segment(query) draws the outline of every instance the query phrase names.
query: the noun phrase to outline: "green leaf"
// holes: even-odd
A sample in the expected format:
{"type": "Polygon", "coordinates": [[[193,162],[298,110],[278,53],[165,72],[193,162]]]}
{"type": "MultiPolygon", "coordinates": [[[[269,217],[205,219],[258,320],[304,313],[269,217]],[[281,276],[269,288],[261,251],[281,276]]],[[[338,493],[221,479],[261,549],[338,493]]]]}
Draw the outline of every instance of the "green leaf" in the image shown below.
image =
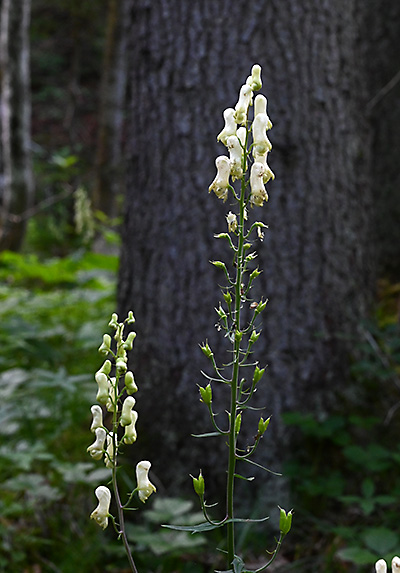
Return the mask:
{"type": "Polygon", "coordinates": [[[213,437],[223,435],[222,433],[218,432],[209,432],[211,433],[195,434],[191,434],[192,437],[198,438],[202,438],[213,437]]]}
{"type": "Polygon", "coordinates": [[[375,563],[377,558],[375,554],[365,549],[358,547],[350,547],[339,550],[337,554],[339,558],[345,561],[350,561],[358,565],[366,565],[375,563]]]}
{"type": "Polygon", "coordinates": [[[242,518],[237,518],[229,519],[221,523],[214,524],[212,523],[206,522],[196,525],[175,525],[163,524],[162,527],[179,531],[185,531],[190,532],[193,534],[202,532],[206,531],[210,531],[224,526],[228,523],[251,523],[262,522],[268,520],[269,516],[262,518],[258,519],[242,518]]]}
{"type": "Polygon", "coordinates": [[[384,555],[395,549],[399,541],[399,537],[396,533],[389,529],[384,527],[378,527],[369,529],[364,533],[362,537],[365,543],[368,548],[375,552],[376,555],[384,555]]]}

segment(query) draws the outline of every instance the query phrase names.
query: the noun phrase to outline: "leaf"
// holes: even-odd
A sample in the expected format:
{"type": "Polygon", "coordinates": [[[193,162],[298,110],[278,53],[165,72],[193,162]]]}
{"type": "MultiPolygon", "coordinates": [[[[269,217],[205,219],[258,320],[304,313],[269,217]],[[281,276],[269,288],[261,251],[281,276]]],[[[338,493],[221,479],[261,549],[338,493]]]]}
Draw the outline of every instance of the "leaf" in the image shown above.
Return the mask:
{"type": "Polygon", "coordinates": [[[339,558],[345,561],[350,561],[358,565],[365,565],[372,564],[376,562],[376,554],[372,553],[365,549],[358,547],[350,547],[339,550],[337,554],[339,558]]]}
{"type": "Polygon", "coordinates": [[[237,478],[247,481],[252,481],[256,478],[254,476],[250,477],[246,477],[239,474],[234,473],[236,474],[233,475],[237,478]]]}
{"type": "Polygon", "coordinates": [[[162,527],[179,531],[185,531],[190,532],[193,534],[202,532],[206,531],[210,531],[224,526],[228,523],[256,523],[265,521],[269,519],[269,516],[262,518],[258,519],[244,518],[237,518],[229,519],[221,523],[214,524],[212,523],[206,522],[196,525],[175,525],[163,524],[162,527]]]}
{"type": "Polygon", "coordinates": [[[362,536],[365,543],[368,548],[375,552],[376,555],[384,555],[395,549],[396,545],[397,545],[399,540],[399,536],[391,530],[382,526],[377,528],[372,528],[367,530],[362,536]]]}
{"type": "Polygon", "coordinates": [[[211,433],[195,434],[191,434],[192,437],[198,438],[202,438],[213,437],[223,435],[222,433],[218,432],[209,432],[211,433]]]}

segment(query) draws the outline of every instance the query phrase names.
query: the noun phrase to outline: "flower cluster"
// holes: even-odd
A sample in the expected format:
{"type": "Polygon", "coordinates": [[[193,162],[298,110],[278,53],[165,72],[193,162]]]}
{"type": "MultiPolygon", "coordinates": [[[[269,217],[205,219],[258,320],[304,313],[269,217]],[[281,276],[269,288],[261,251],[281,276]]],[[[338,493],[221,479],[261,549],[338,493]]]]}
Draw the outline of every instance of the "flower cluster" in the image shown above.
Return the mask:
{"type": "Polygon", "coordinates": [[[248,124],[249,107],[253,105],[253,92],[262,88],[261,75],[261,67],[257,64],[252,67],[252,74],[247,78],[246,82],[240,89],[238,101],[234,108],[228,108],[222,113],[226,124],[217,137],[227,148],[229,152],[229,157],[222,155],[216,158],[215,162],[217,170],[216,176],[209,187],[209,192],[214,191],[217,197],[225,202],[228,196],[228,190],[235,192],[230,183],[230,177],[233,181],[243,178],[250,162],[252,162],[249,179],[250,187],[249,201],[251,206],[263,206],[264,201],[268,201],[268,195],[264,185],[270,180],[276,178],[267,163],[267,157],[272,147],[266,132],[273,127],[267,113],[267,99],[261,93],[254,98],[254,115],[251,128],[248,124]],[[252,144],[250,145],[250,131],[252,138],[252,144]]]}
{"type": "MultiPolygon", "coordinates": [[[[96,404],[91,407],[92,421],[90,429],[95,435],[95,441],[86,449],[94,460],[104,459],[105,466],[113,471],[113,484],[116,484],[116,473],[118,452],[122,444],[133,444],[137,438],[136,424],[138,417],[138,412],[134,409],[136,401],[132,394],[138,390],[133,374],[128,368],[127,351],[132,349],[136,333],[131,331],[124,339],[124,330],[125,324],[132,325],[136,321],[131,310],[125,322],[118,322],[118,315],[114,313],[108,325],[115,330],[114,339],[116,348],[114,353],[112,346],[112,337],[108,334],[104,334],[102,343],[99,349],[100,353],[107,357],[100,369],[96,372],[95,377],[98,387],[96,398],[100,405],[96,404]],[[112,417],[112,430],[107,429],[103,421],[103,407],[112,417]],[[123,435],[119,438],[119,432],[123,430],[123,435]]],[[[100,486],[94,491],[99,503],[90,516],[103,528],[108,526],[109,509],[111,500],[111,492],[106,486],[100,486]]],[[[137,492],[140,500],[144,502],[157,489],[149,480],[148,475],[151,465],[150,461],[141,461],[136,465],[137,487],[132,493],[137,492]]]]}

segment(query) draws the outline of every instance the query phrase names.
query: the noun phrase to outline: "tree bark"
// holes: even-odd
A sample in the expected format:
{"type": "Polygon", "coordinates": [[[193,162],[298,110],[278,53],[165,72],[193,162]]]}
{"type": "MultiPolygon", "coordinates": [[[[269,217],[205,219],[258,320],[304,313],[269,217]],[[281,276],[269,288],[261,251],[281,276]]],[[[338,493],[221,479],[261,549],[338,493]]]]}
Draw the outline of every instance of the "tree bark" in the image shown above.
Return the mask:
{"type": "MultiPolygon", "coordinates": [[[[141,393],[137,396],[140,419],[138,449],[151,457],[164,485],[177,491],[188,474],[200,468],[218,484],[217,471],[224,445],[213,439],[206,443],[189,438],[190,432],[209,431],[206,410],[198,401],[197,383],[204,383],[199,371],[208,365],[197,345],[206,339],[216,352],[224,351],[224,341],[214,327],[223,276],[208,263],[212,259],[230,261],[230,252],[212,234],[226,231],[225,215],[231,208],[206,192],[215,175],[214,158],[227,152],[215,139],[223,126],[222,111],[235,105],[239,90],[255,62],[263,66],[263,90],[269,101],[268,111],[274,125],[270,135],[273,147],[269,162],[277,178],[268,185],[270,200],[262,210],[256,209],[250,215],[270,225],[263,242],[257,245],[258,264],[264,271],[254,289],[254,299],[269,298],[254,358],[268,364],[265,379],[257,394],[257,406],[266,405],[263,417],[274,414],[258,460],[278,469],[288,441],[279,415],[286,410],[312,411],[322,416],[332,408],[345,389],[349,347],[346,338],[355,334],[359,320],[366,314],[373,284],[369,245],[371,197],[369,178],[370,141],[367,122],[363,50],[358,22],[364,6],[358,0],[326,2],[291,0],[201,2],[161,1],[156,4],[143,0],[135,2],[129,57],[131,100],[129,136],[128,185],[119,288],[120,311],[135,310],[138,334],[134,366],[141,393]]],[[[256,419],[246,413],[242,426],[249,422],[248,436],[256,434],[256,419]]]]}
{"type": "Polygon", "coordinates": [[[103,66],[99,120],[99,132],[97,145],[95,182],[93,192],[93,207],[112,217],[117,215],[117,202],[118,196],[124,196],[124,164],[122,152],[124,118],[127,78],[127,47],[129,15],[134,0],[109,0],[108,5],[107,24],[103,66]]]}
{"type": "Polygon", "coordinates": [[[33,179],[31,161],[31,115],[29,63],[30,55],[29,42],[30,0],[1,0],[1,27],[0,34],[1,56],[1,132],[3,179],[1,188],[0,235],[0,249],[19,250],[23,240],[26,226],[26,219],[23,215],[33,203],[33,179]]]}

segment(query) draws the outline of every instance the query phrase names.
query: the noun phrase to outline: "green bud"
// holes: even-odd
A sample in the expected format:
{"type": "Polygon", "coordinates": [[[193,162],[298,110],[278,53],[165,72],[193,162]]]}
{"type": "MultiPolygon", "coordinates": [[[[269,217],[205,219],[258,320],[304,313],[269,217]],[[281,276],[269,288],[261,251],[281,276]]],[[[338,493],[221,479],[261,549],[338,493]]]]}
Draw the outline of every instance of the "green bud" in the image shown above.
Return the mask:
{"type": "Polygon", "coordinates": [[[220,234],[216,234],[215,233],[214,238],[218,239],[221,238],[229,238],[229,234],[227,233],[221,233],[220,234]]]}
{"type": "Polygon", "coordinates": [[[119,325],[118,324],[118,315],[115,313],[113,313],[110,321],[108,325],[111,327],[115,329],[117,329],[119,325]]]}
{"type": "Polygon", "coordinates": [[[232,302],[232,298],[230,292],[225,292],[227,293],[223,293],[223,296],[226,303],[230,306],[231,302],[232,302]]]}
{"type": "Polygon", "coordinates": [[[213,353],[211,349],[208,344],[208,342],[206,342],[205,345],[201,346],[200,347],[203,352],[207,357],[207,358],[211,358],[213,355],[213,353]]]}
{"type": "Polygon", "coordinates": [[[226,270],[226,266],[223,262],[219,261],[210,261],[212,265],[213,264],[216,267],[224,270],[225,268],[226,270]]]}
{"type": "Polygon", "coordinates": [[[257,278],[261,273],[262,272],[257,269],[254,269],[250,275],[250,280],[253,280],[257,278]]]}
{"type": "Polygon", "coordinates": [[[291,527],[293,512],[293,510],[290,510],[287,514],[286,511],[278,506],[280,511],[280,519],[279,526],[280,532],[284,535],[285,535],[290,532],[291,527]]]}
{"type": "Polygon", "coordinates": [[[127,393],[130,395],[138,391],[138,388],[135,382],[133,373],[131,371],[127,371],[125,374],[125,380],[124,378],[127,393]]]}
{"type": "Polygon", "coordinates": [[[107,375],[107,376],[110,374],[112,366],[111,361],[107,359],[103,364],[99,371],[97,372],[101,372],[107,375]]]}
{"type": "Polygon", "coordinates": [[[253,330],[250,336],[249,341],[252,344],[254,344],[258,339],[261,333],[262,332],[257,333],[256,330],[253,330]]]}
{"type": "Polygon", "coordinates": [[[205,489],[205,482],[200,469],[199,477],[197,478],[192,477],[194,490],[199,497],[203,497],[205,489]]]}
{"type": "Polygon", "coordinates": [[[206,405],[210,405],[212,401],[212,391],[211,384],[209,384],[205,387],[199,387],[199,390],[201,395],[201,399],[206,405]]]}
{"type": "Polygon", "coordinates": [[[133,314],[133,311],[129,311],[128,314],[128,316],[126,320],[127,324],[134,324],[135,322],[135,318],[133,314]]]}
{"type": "Polygon", "coordinates": [[[261,436],[265,433],[266,429],[267,429],[270,422],[270,417],[266,420],[264,421],[262,417],[261,417],[259,421],[258,428],[258,434],[261,436]]]}
{"type": "Polygon", "coordinates": [[[243,333],[241,331],[237,330],[235,332],[235,337],[236,341],[240,342],[242,339],[243,333]]]}
{"type": "Polygon", "coordinates": [[[266,306],[268,301],[267,300],[263,302],[261,300],[260,302],[256,308],[255,310],[255,314],[257,315],[263,311],[265,310],[266,306]]]}
{"type": "Polygon", "coordinates": [[[243,414],[239,413],[236,418],[235,423],[235,432],[236,436],[239,434],[241,426],[242,415],[243,414]]]}
{"type": "Polygon", "coordinates": [[[245,251],[251,248],[252,246],[252,244],[250,243],[245,243],[243,246],[243,250],[245,251]]]}
{"type": "Polygon", "coordinates": [[[99,353],[106,355],[110,352],[111,346],[111,338],[109,334],[104,334],[103,337],[103,341],[98,350],[99,353]]]}
{"type": "Polygon", "coordinates": [[[124,341],[123,348],[126,350],[132,350],[133,344],[133,342],[136,337],[136,332],[130,332],[125,342],[124,341]]]}
{"type": "Polygon", "coordinates": [[[265,371],[265,369],[261,369],[257,366],[256,366],[254,371],[253,378],[253,382],[256,384],[262,377],[265,371]]]}

